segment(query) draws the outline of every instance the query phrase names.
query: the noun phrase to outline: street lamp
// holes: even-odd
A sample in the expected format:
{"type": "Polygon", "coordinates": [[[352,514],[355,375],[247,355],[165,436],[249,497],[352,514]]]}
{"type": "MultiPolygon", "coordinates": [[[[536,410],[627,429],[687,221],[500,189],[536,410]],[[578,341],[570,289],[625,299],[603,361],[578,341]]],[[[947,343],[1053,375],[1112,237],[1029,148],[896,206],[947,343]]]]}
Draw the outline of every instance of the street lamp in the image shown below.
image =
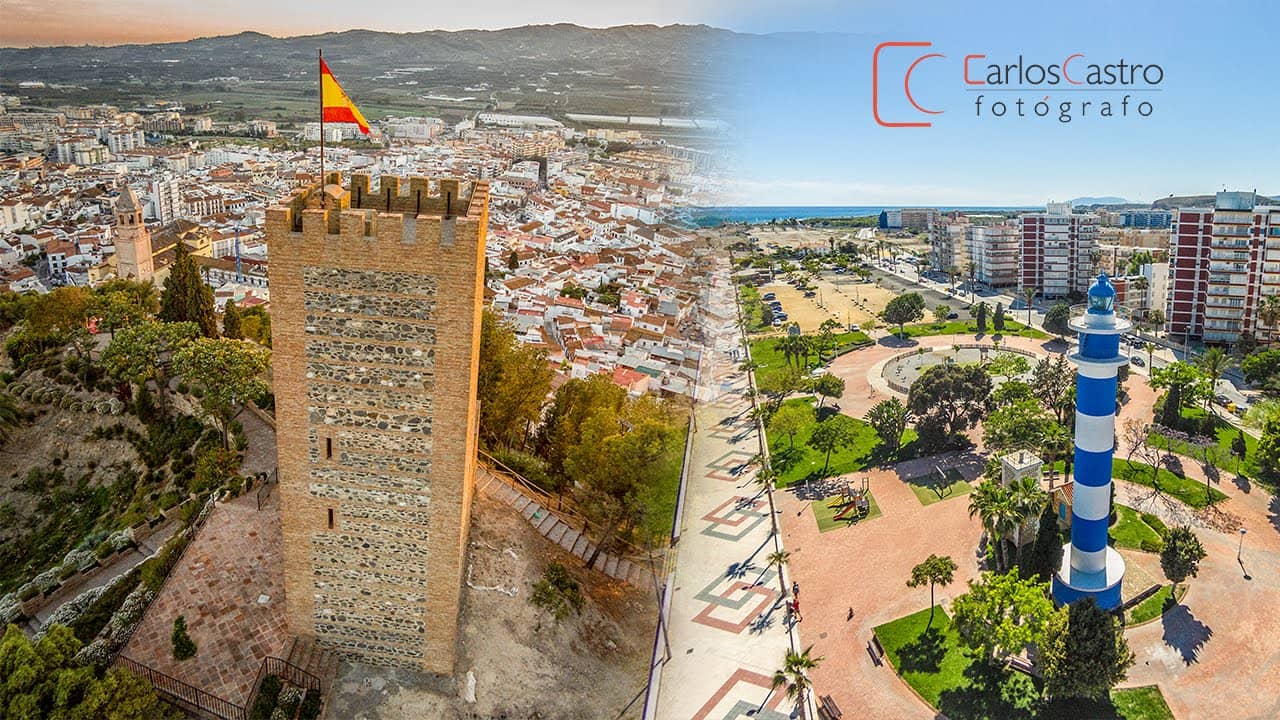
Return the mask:
{"type": "Polygon", "coordinates": [[[1242,562],[1242,550],[1243,540],[1247,532],[1246,528],[1240,528],[1239,533],[1240,537],[1237,556],[1238,562],[1242,562]]]}

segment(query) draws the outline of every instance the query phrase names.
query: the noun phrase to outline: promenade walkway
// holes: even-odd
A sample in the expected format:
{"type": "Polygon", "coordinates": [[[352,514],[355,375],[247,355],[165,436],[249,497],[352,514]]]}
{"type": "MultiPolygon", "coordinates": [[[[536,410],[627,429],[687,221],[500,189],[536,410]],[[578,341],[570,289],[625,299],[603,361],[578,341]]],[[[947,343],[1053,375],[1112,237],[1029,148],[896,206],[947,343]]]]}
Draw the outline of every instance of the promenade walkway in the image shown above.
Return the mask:
{"type": "Polygon", "coordinates": [[[769,682],[774,671],[781,667],[786,650],[793,647],[778,568],[769,565],[768,556],[779,548],[773,535],[768,495],[754,480],[758,467],[750,463],[761,448],[754,421],[750,418],[749,379],[737,368],[742,342],[736,326],[732,286],[725,271],[713,275],[706,324],[707,339],[685,499],[671,595],[668,631],[670,656],[661,669],[655,717],[664,720],[784,720],[796,710],[769,682]]]}

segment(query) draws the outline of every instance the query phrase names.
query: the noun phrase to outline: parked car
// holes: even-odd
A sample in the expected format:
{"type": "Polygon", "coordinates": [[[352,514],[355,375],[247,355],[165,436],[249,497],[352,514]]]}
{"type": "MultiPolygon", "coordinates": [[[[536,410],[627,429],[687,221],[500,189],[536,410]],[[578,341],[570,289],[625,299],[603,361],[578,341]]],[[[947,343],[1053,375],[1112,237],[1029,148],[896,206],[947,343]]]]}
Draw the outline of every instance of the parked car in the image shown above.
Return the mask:
{"type": "Polygon", "coordinates": [[[776,299],[776,293],[772,292],[768,292],[763,295],[763,300],[767,301],[771,301],[776,299]]]}
{"type": "Polygon", "coordinates": [[[853,324],[849,325],[849,331],[851,332],[855,332],[860,331],[860,327],[859,324],[853,324]]]}
{"type": "Polygon", "coordinates": [[[1227,406],[1230,402],[1228,398],[1222,394],[1217,394],[1214,399],[1216,403],[1223,406],[1227,406]]]}
{"type": "Polygon", "coordinates": [[[952,312],[947,315],[947,319],[950,320],[954,320],[959,318],[958,313],[954,312],[952,312]]]}
{"type": "Polygon", "coordinates": [[[816,291],[811,290],[804,292],[804,297],[809,298],[815,297],[816,295],[816,291]]]}
{"type": "Polygon", "coordinates": [[[1146,364],[1144,360],[1139,356],[1133,356],[1129,359],[1131,363],[1139,367],[1144,367],[1146,364]]]}
{"type": "Polygon", "coordinates": [[[772,327],[779,327],[782,325],[783,321],[781,318],[775,316],[772,322],[772,327]]]}

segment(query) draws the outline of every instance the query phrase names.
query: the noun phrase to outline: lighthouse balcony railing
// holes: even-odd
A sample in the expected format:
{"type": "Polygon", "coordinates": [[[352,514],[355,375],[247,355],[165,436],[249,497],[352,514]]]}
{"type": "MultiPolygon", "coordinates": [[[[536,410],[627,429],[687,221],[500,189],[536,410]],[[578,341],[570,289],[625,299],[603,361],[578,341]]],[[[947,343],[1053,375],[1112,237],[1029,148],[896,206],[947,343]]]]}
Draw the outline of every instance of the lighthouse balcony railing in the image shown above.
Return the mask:
{"type": "MultiPolygon", "coordinates": [[[[1069,322],[1076,324],[1084,324],[1088,309],[1088,303],[1083,303],[1070,306],[1069,322]]],[[[1133,310],[1122,303],[1117,302],[1114,306],[1114,311],[1117,318],[1122,320],[1133,321],[1133,310]]]]}

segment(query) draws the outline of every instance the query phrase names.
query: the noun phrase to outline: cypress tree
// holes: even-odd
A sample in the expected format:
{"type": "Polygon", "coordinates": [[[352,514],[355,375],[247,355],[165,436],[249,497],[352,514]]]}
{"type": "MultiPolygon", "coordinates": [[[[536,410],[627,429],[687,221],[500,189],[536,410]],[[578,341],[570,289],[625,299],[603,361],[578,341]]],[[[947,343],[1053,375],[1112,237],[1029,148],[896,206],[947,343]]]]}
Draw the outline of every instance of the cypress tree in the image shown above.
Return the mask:
{"type": "Polygon", "coordinates": [[[241,329],[241,314],[234,300],[235,299],[229,299],[224,306],[223,327],[223,336],[232,339],[242,339],[243,335],[241,329]]]}
{"type": "Polygon", "coordinates": [[[175,252],[175,262],[164,284],[161,299],[160,319],[169,322],[195,322],[205,337],[218,337],[212,290],[201,279],[195,262],[183,242],[178,242],[175,252]]]}

